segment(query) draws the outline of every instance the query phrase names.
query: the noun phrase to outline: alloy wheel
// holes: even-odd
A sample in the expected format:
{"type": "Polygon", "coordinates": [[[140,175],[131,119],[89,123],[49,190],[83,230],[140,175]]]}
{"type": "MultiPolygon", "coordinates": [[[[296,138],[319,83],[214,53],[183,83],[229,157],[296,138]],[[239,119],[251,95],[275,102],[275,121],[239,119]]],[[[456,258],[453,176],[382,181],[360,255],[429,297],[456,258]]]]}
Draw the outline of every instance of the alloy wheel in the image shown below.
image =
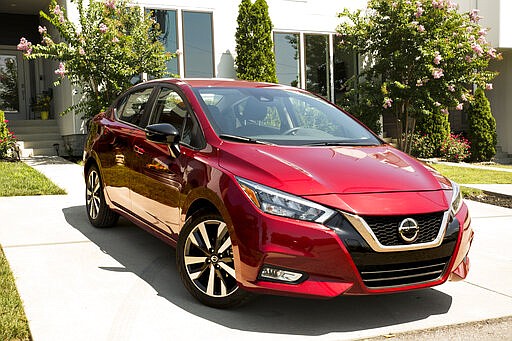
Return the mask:
{"type": "Polygon", "coordinates": [[[89,174],[87,182],[86,191],[86,196],[87,210],[90,218],[95,219],[97,218],[100,210],[101,198],[101,186],[99,178],[99,175],[96,170],[92,170],[89,174]]]}
{"type": "Polygon", "coordinates": [[[232,245],[227,226],[223,221],[217,220],[205,220],[194,226],[187,237],[183,251],[184,264],[188,276],[196,288],[207,296],[219,298],[226,297],[234,293],[238,288],[236,280],[233,257],[232,245]]]}

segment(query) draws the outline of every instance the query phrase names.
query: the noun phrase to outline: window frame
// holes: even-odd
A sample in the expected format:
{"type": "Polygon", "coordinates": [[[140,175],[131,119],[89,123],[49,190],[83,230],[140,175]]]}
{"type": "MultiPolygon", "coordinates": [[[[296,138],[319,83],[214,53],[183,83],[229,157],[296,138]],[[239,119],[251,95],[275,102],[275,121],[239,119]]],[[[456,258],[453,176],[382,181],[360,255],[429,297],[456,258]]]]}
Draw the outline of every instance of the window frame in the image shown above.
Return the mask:
{"type": "Polygon", "coordinates": [[[134,87],[129,91],[118,98],[113,106],[114,108],[114,115],[117,121],[121,122],[128,125],[140,130],[144,130],[148,124],[150,116],[153,110],[153,105],[155,94],[155,88],[154,84],[143,84],[140,86],[134,87]],[[126,102],[131,95],[138,92],[142,92],[147,89],[151,89],[151,92],[146,103],[146,105],[149,110],[144,110],[144,113],[141,118],[139,124],[135,124],[122,119],[121,114],[125,108],[126,102]],[[121,113],[120,113],[118,105],[122,102],[122,109],[121,113]]]}

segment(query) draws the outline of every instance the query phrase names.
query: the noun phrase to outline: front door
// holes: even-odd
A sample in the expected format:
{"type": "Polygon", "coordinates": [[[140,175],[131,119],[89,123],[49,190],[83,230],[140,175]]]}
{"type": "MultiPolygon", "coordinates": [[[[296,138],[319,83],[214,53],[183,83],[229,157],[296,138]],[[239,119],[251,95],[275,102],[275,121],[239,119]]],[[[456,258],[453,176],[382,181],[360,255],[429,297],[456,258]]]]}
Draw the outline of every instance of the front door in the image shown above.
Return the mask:
{"type": "Polygon", "coordinates": [[[10,120],[24,119],[28,118],[29,107],[26,84],[26,67],[28,63],[24,60],[21,52],[14,49],[0,49],[0,110],[4,111],[6,118],[10,120]]]}

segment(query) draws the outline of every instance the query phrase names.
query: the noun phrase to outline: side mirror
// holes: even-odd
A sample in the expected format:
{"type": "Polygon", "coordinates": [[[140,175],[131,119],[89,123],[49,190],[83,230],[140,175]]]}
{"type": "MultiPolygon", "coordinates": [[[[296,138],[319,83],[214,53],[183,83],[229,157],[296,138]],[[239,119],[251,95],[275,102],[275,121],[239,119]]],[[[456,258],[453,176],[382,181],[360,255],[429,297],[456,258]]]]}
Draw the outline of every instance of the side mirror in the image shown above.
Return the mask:
{"type": "Polygon", "coordinates": [[[178,130],[172,125],[168,123],[159,123],[146,126],[146,138],[151,142],[167,144],[169,147],[171,154],[175,157],[179,156],[180,152],[179,145],[180,136],[178,130]]]}

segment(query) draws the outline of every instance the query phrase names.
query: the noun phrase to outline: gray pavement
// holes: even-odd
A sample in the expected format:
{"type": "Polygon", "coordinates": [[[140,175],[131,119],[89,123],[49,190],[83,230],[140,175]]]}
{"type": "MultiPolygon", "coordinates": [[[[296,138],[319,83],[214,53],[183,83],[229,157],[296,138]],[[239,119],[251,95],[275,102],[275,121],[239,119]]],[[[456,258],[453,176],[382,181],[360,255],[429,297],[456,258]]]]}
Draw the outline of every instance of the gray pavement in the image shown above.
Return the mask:
{"type": "Polygon", "coordinates": [[[339,297],[331,300],[315,300],[268,296],[260,296],[248,304],[235,310],[221,311],[202,306],[189,296],[182,285],[174,265],[175,255],[172,248],[123,219],[117,227],[106,229],[95,229],[88,223],[84,206],[84,187],[81,167],[55,159],[27,161],[68,191],[68,196],[0,197],[0,241],[15,276],[34,340],[166,340],[170,339],[215,340],[238,338],[245,340],[277,339],[282,340],[314,339],[323,340],[342,340],[364,338],[512,315],[512,210],[474,202],[468,202],[473,219],[472,225],[476,233],[471,253],[472,268],[466,281],[446,284],[434,288],[392,295],[339,297]]]}

